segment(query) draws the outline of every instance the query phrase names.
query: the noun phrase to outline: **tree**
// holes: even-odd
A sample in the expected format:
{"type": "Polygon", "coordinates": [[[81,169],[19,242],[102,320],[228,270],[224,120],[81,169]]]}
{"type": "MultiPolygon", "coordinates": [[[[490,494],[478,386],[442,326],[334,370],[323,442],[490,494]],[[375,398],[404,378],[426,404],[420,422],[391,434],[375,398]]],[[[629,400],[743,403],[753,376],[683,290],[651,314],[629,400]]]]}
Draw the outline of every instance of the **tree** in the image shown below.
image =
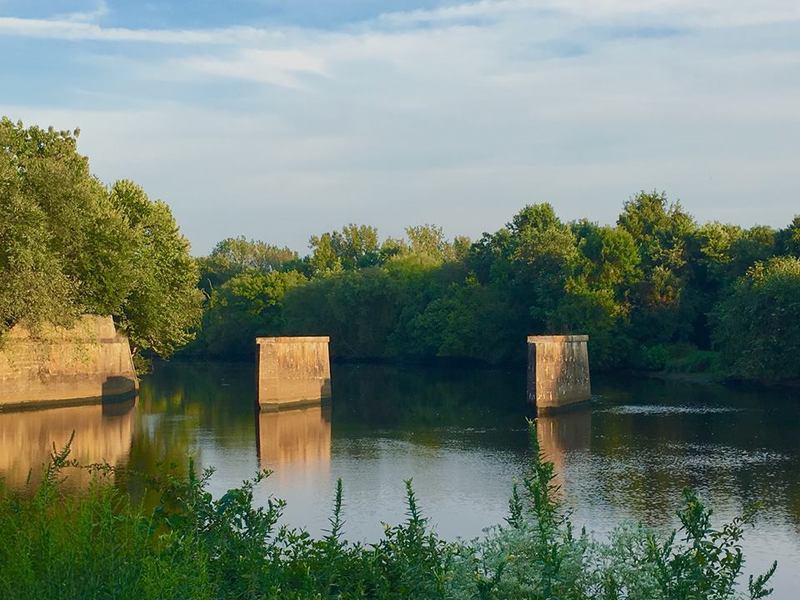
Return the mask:
{"type": "Polygon", "coordinates": [[[643,191],[626,202],[618,221],[619,226],[629,232],[638,245],[644,269],[648,269],[660,266],[678,273],[686,265],[686,243],[689,235],[697,228],[693,218],[685,212],[679,202],[669,203],[666,193],[653,191],[649,193],[643,191]]]}
{"type": "Polygon", "coordinates": [[[34,327],[43,321],[67,325],[71,318],[82,312],[109,314],[117,312],[132,286],[131,277],[136,250],[134,239],[122,215],[116,211],[104,186],[90,174],[87,159],[76,152],[77,132],[44,130],[3,119],[0,123],[0,170],[3,190],[0,201],[4,206],[0,229],[4,238],[2,268],[8,271],[7,285],[2,303],[9,312],[1,317],[7,327],[21,320],[34,327]]]}
{"type": "Polygon", "coordinates": [[[731,293],[721,300],[714,313],[715,328],[714,339],[722,354],[724,364],[728,365],[730,375],[740,378],[772,381],[800,378],[800,258],[790,257],[777,257],[755,265],[737,281],[731,293]]]}
{"type": "Polygon", "coordinates": [[[572,230],[576,237],[580,256],[576,263],[576,267],[564,286],[564,294],[553,311],[548,316],[548,329],[553,332],[589,334],[591,341],[591,359],[593,364],[602,368],[616,367],[625,363],[629,356],[631,346],[629,321],[631,306],[629,291],[641,280],[640,259],[636,245],[631,235],[625,229],[598,225],[585,220],[572,224],[572,230]]]}
{"type": "Polygon", "coordinates": [[[88,313],[114,316],[119,326],[129,334],[134,353],[147,350],[166,357],[189,339],[201,313],[201,293],[196,289],[197,269],[188,251],[188,242],[180,234],[166,203],[150,201],[139,187],[128,181],[117,182],[110,191],[90,173],[88,160],[77,152],[77,132],[46,130],[0,120],[0,277],[0,331],[22,321],[33,328],[45,323],[68,325],[77,314],[88,313]]]}
{"type": "Polygon", "coordinates": [[[513,292],[519,297],[526,299],[532,321],[528,325],[529,331],[544,331],[547,326],[548,315],[555,309],[564,292],[565,285],[576,267],[579,256],[576,238],[570,227],[561,222],[550,204],[545,203],[527,206],[517,213],[507,227],[511,233],[512,261],[514,272],[513,292]]]}
{"type": "Polygon", "coordinates": [[[451,248],[444,235],[442,227],[428,224],[408,227],[404,230],[409,241],[410,252],[414,254],[429,256],[439,262],[443,262],[451,257],[451,248]]]}
{"type": "Polygon", "coordinates": [[[636,243],[640,254],[643,277],[633,292],[634,308],[632,316],[634,329],[638,338],[649,343],[676,341],[689,338],[696,315],[695,299],[687,293],[689,249],[688,243],[696,228],[696,224],[690,215],[684,211],[679,202],[670,204],[665,193],[654,192],[641,192],[626,202],[618,221],[619,226],[630,234],[636,243]]]}
{"type": "Polygon", "coordinates": [[[227,238],[219,242],[208,256],[198,259],[201,273],[200,279],[201,285],[206,292],[210,293],[212,289],[239,274],[252,269],[263,272],[280,270],[287,264],[298,259],[297,253],[287,247],[280,247],[257,240],[248,240],[243,236],[232,238],[227,238]]]}
{"type": "Polygon", "coordinates": [[[786,255],[791,255],[796,257],[800,257],[800,215],[796,215],[789,226],[777,233],[777,242],[780,253],[786,255]]]}
{"type": "Polygon", "coordinates": [[[284,297],[289,290],[306,283],[305,276],[295,271],[265,271],[250,269],[234,276],[212,292],[203,316],[203,326],[198,340],[187,349],[189,353],[200,352],[213,357],[235,357],[240,358],[252,356],[255,337],[259,335],[277,335],[283,331],[285,324],[283,305],[284,297]]]}
{"type": "Polygon", "coordinates": [[[777,251],[777,233],[772,227],[758,225],[745,230],[731,245],[731,271],[729,275],[731,280],[745,274],[749,268],[758,262],[763,262],[776,255],[777,251]]]}
{"type": "Polygon", "coordinates": [[[180,233],[169,208],[164,202],[150,200],[140,187],[129,181],[118,181],[112,188],[110,197],[113,204],[124,217],[136,240],[137,252],[133,285],[116,316],[119,324],[129,336],[133,352],[149,351],[163,357],[169,356],[178,348],[191,340],[202,313],[202,293],[196,288],[199,274],[196,263],[190,256],[188,241],[180,233]]]}
{"type": "Polygon", "coordinates": [[[50,246],[50,234],[47,228],[47,218],[41,207],[29,201],[23,189],[16,166],[7,152],[0,152],[0,282],[0,336],[7,329],[19,322],[38,323],[49,322],[66,324],[79,313],[72,304],[75,294],[75,282],[69,279],[64,272],[58,256],[50,246]]]}
{"type": "Polygon", "coordinates": [[[313,335],[324,334],[331,336],[331,354],[337,357],[348,358],[368,358],[385,357],[388,353],[387,339],[397,326],[398,312],[398,296],[393,279],[385,270],[373,267],[356,271],[345,271],[335,275],[319,278],[302,287],[289,290],[285,299],[286,332],[292,335],[313,335]]]}
{"type": "Polygon", "coordinates": [[[322,275],[340,272],[343,268],[341,259],[337,253],[332,234],[325,233],[320,236],[312,236],[309,244],[313,252],[309,258],[310,271],[314,275],[322,275]]]}
{"type": "Polygon", "coordinates": [[[341,231],[333,231],[331,240],[333,248],[339,258],[344,269],[349,270],[374,266],[380,263],[380,249],[377,229],[371,226],[350,224],[343,227],[341,231]]]}

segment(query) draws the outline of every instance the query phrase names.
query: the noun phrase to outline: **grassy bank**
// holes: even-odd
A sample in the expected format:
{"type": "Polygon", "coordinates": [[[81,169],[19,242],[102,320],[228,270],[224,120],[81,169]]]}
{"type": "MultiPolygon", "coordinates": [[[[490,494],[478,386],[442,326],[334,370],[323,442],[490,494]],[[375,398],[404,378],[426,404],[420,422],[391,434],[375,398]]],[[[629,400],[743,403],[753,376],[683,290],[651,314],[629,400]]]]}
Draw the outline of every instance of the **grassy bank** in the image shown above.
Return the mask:
{"type": "Polygon", "coordinates": [[[386,527],[381,540],[367,545],[345,541],[342,518],[343,488],[339,481],[327,532],[321,539],[279,524],[284,503],[272,497],[264,508],[254,506],[254,489],[269,473],[263,473],[215,500],[206,489],[209,472],[178,477],[167,474],[147,482],[160,500],[152,510],[133,504],[109,482],[107,467],[94,467],[97,477],[84,494],[68,495],[61,488],[65,467],[72,467],[67,448],[53,455],[42,484],[26,493],[0,492],[0,597],[9,599],[58,598],[204,599],[223,598],[509,598],[687,600],[767,597],[769,572],[735,588],[745,566],[739,543],[754,514],[750,512],[717,530],[710,525],[710,512],[695,494],[687,491],[679,515],[682,527],[666,537],[637,525],[620,527],[603,543],[574,528],[569,514],[559,505],[553,467],[539,452],[535,430],[531,427],[532,457],[529,473],[512,488],[507,520],[473,541],[445,541],[430,529],[408,481],[405,521],[386,527]]]}

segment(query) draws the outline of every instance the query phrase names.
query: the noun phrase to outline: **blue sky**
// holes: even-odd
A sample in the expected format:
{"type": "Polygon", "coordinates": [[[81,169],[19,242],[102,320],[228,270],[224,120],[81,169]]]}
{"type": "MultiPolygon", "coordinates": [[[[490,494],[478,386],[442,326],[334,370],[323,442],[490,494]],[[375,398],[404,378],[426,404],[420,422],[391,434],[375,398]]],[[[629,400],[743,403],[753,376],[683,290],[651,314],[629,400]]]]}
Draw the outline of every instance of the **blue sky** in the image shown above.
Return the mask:
{"type": "Polygon", "coordinates": [[[640,189],[664,189],[699,219],[782,226],[800,211],[800,4],[795,0],[483,0],[471,2],[336,0],[265,0],[157,2],[106,0],[0,0],[0,113],[26,122],[82,130],[80,149],[90,157],[93,171],[106,182],[129,177],[169,203],[196,253],[205,253],[221,238],[240,234],[305,250],[308,236],[352,222],[375,224],[383,235],[399,235],[406,224],[439,223],[451,235],[495,231],[526,203],[550,201],[565,219],[582,217],[612,223],[625,200],[640,189]]]}

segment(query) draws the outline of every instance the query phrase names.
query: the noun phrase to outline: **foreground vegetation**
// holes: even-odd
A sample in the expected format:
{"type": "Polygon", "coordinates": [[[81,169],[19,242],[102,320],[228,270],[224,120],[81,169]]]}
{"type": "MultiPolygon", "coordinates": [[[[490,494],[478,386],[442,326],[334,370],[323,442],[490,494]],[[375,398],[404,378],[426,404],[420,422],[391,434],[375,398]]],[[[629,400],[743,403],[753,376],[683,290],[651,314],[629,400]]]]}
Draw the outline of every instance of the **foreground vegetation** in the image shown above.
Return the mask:
{"type": "Polygon", "coordinates": [[[205,599],[308,598],[395,598],[720,600],[738,598],[763,598],[771,594],[768,583],[776,565],[768,573],[742,581],[744,558],[739,544],[746,526],[752,522],[753,511],[717,530],[711,525],[711,513],[693,493],[687,491],[680,512],[681,529],[665,537],[638,525],[618,528],[605,543],[575,529],[568,514],[559,503],[552,465],[540,453],[533,423],[529,434],[534,448],[529,472],[512,491],[506,523],[488,530],[482,538],[471,541],[445,541],[429,528],[408,480],[406,519],[402,524],[386,527],[383,537],[374,544],[347,543],[344,536],[342,483],[338,484],[328,531],[321,539],[279,523],[284,503],[272,497],[263,509],[253,506],[255,488],[269,473],[264,473],[214,500],[205,488],[209,475],[181,477],[166,475],[149,483],[160,499],[152,511],[133,504],[105,478],[113,469],[95,465],[98,477],[83,495],[65,495],[60,488],[63,469],[74,466],[68,459],[69,447],[54,455],[41,484],[31,494],[19,495],[4,491],[0,497],[0,527],[4,542],[0,547],[0,597],[12,599],[55,598],[205,599]]]}

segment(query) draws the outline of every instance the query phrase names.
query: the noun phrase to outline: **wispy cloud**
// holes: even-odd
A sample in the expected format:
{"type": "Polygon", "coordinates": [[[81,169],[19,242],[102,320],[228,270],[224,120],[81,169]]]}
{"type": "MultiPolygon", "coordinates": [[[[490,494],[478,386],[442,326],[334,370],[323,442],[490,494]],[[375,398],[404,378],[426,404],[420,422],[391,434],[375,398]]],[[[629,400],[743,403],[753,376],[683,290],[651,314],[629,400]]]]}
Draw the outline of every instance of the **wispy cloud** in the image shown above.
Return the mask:
{"type": "Polygon", "coordinates": [[[500,225],[524,202],[551,200],[566,218],[585,216],[611,222],[627,195],[641,188],[667,188],[701,218],[724,216],[740,222],[786,222],[795,208],[797,141],[800,137],[800,2],[791,0],[617,0],[481,0],[429,9],[402,11],[323,30],[289,24],[155,29],[105,26],[111,15],[50,19],[0,18],[0,36],[41,39],[48,63],[67,55],[61,66],[72,79],[43,96],[27,74],[39,67],[34,58],[19,65],[25,71],[4,95],[3,112],[41,124],[82,128],[81,147],[105,181],[130,176],[171,203],[201,253],[223,236],[241,233],[303,248],[308,234],[352,221],[373,223],[395,236],[403,225],[423,221],[449,223],[453,233],[477,234],[500,225]],[[30,86],[31,92],[21,101],[13,97],[30,86]]]}
{"type": "Polygon", "coordinates": [[[52,18],[53,21],[84,22],[94,22],[109,14],[110,10],[106,0],[97,0],[93,8],[88,10],[72,12],[61,15],[57,15],[52,18]]]}
{"type": "Polygon", "coordinates": [[[79,41],[132,42],[172,45],[238,45],[268,42],[281,37],[281,32],[244,26],[216,29],[141,29],[118,27],[107,27],[77,19],[39,19],[8,17],[0,17],[0,35],[28,37],[44,39],[79,41]]]}
{"type": "Polygon", "coordinates": [[[233,57],[225,58],[214,56],[194,56],[170,62],[166,69],[186,69],[202,75],[264,83],[298,89],[304,87],[300,75],[325,75],[324,61],[307,52],[295,50],[266,50],[247,48],[238,51],[233,57]]]}
{"type": "MultiPolygon", "coordinates": [[[[350,25],[354,30],[370,31],[384,27],[413,27],[433,24],[442,27],[463,25],[475,19],[493,21],[541,15],[560,15],[584,22],[596,20],[614,20],[625,23],[633,19],[647,22],[668,20],[671,24],[698,27],[730,27],[800,21],[800,4],[795,0],[762,0],[755,5],[747,0],[637,0],[481,0],[429,9],[387,12],[372,20],[350,25]]],[[[273,43],[292,33],[292,29],[243,26],[203,29],[155,29],[100,26],[97,21],[110,12],[106,0],[100,0],[94,9],[45,19],[0,17],[0,34],[51,39],[190,45],[253,45],[273,43]]]]}

